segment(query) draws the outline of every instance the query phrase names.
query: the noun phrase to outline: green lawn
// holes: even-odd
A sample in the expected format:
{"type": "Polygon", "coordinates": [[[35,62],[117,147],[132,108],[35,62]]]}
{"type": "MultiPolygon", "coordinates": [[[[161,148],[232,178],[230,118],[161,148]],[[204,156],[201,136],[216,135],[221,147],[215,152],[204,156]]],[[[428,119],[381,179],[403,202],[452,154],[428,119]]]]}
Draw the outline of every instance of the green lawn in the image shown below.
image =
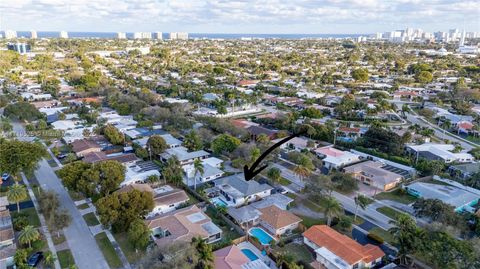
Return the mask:
{"type": "Polygon", "coordinates": [[[398,216],[402,214],[403,213],[392,208],[384,206],[385,207],[380,207],[375,210],[381,213],[394,220],[397,219],[398,216]]]}
{"type": "Polygon", "coordinates": [[[88,226],[95,226],[99,224],[101,224],[100,223],[93,212],[83,215],[83,217],[86,222],[88,226]]]}
{"type": "Polygon", "coordinates": [[[287,186],[291,184],[291,183],[292,182],[287,179],[283,177],[281,177],[279,181],[279,185],[280,184],[283,186],[287,186]]]}
{"type": "Polygon", "coordinates": [[[314,203],[311,200],[305,199],[300,202],[304,203],[302,204],[311,210],[317,212],[321,212],[323,211],[322,207],[321,207],[318,205],[314,203]]]}
{"type": "Polygon", "coordinates": [[[311,253],[306,246],[302,244],[290,243],[283,246],[285,247],[279,248],[281,247],[276,247],[273,252],[280,254],[280,253],[288,256],[292,256],[296,262],[301,261],[308,263],[312,262],[314,259],[311,253]]]}
{"type": "Polygon", "coordinates": [[[326,220],[322,218],[315,218],[307,216],[298,215],[303,221],[302,220],[303,225],[304,225],[308,228],[315,225],[326,224],[326,220]]]}
{"type": "Polygon", "coordinates": [[[112,245],[104,231],[103,232],[96,235],[95,238],[99,247],[103,253],[104,256],[108,263],[111,268],[118,268],[123,266],[123,265],[115,250],[112,245]]]}
{"type": "Polygon", "coordinates": [[[130,263],[134,263],[139,260],[139,259],[145,255],[145,251],[139,250],[137,254],[134,247],[130,242],[127,237],[126,233],[117,233],[119,234],[114,234],[114,236],[117,242],[130,263]]]}
{"type": "Polygon", "coordinates": [[[384,239],[384,241],[388,242],[388,243],[392,244],[394,243],[394,239],[392,235],[387,231],[383,230],[384,229],[377,227],[373,227],[369,232],[377,235],[384,239]]]}
{"type": "Polygon", "coordinates": [[[286,195],[288,197],[295,200],[297,196],[295,193],[288,192],[286,195]]]}
{"type": "Polygon", "coordinates": [[[75,265],[75,262],[72,254],[70,250],[68,249],[60,251],[57,252],[58,260],[60,264],[61,268],[71,268],[72,265],[75,265]]]}
{"type": "Polygon", "coordinates": [[[416,198],[406,193],[402,193],[400,189],[396,189],[396,190],[390,192],[386,192],[378,193],[375,197],[376,199],[383,200],[390,200],[405,204],[409,204],[415,202],[416,198]]]}
{"type": "Polygon", "coordinates": [[[468,136],[465,138],[470,141],[475,143],[480,144],[480,137],[468,136]]]}
{"type": "Polygon", "coordinates": [[[31,207],[33,208],[28,208],[20,210],[20,213],[17,213],[17,211],[11,211],[12,219],[14,219],[19,216],[23,215],[27,217],[28,221],[29,224],[37,228],[41,226],[39,218],[35,208],[31,207]]]}
{"type": "Polygon", "coordinates": [[[87,203],[83,203],[85,204],[82,204],[76,207],[79,209],[80,210],[81,210],[89,208],[89,205],[87,203]]]}

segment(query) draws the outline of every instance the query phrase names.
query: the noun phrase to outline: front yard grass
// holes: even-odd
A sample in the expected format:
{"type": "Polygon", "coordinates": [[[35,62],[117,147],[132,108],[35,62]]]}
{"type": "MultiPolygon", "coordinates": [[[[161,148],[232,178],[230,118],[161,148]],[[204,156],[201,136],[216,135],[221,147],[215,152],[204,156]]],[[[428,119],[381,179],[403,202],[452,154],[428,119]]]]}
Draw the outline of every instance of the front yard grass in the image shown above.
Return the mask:
{"type": "Polygon", "coordinates": [[[100,224],[97,218],[93,212],[83,215],[83,217],[86,222],[88,226],[95,226],[100,224]]]}
{"type": "Polygon", "coordinates": [[[303,225],[308,228],[309,228],[312,226],[317,225],[326,224],[326,220],[323,218],[316,218],[308,216],[298,215],[302,220],[303,225]]]}
{"type": "Polygon", "coordinates": [[[68,249],[64,249],[66,250],[58,251],[57,254],[58,258],[61,268],[71,268],[75,263],[73,256],[70,250],[68,249]]]}
{"type": "Polygon", "coordinates": [[[79,209],[80,210],[81,210],[89,208],[89,205],[87,203],[83,203],[85,204],[82,204],[76,207],[79,209]]]}
{"type": "Polygon", "coordinates": [[[400,189],[396,189],[396,190],[390,192],[386,192],[378,193],[375,197],[376,199],[383,200],[390,200],[398,202],[404,204],[408,204],[412,203],[416,201],[416,198],[406,193],[403,193],[400,189]]]}
{"type": "Polygon", "coordinates": [[[398,216],[402,214],[403,213],[392,208],[384,206],[385,207],[380,207],[375,210],[390,218],[394,220],[396,220],[398,216]]]}
{"type": "Polygon", "coordinates": [[[113,234],[116,240],[126,257],[130,264],[131,262],[132,264],[136,262],[145,255],[145,251],[139,250],[138,249],[138,254],[135,249],[135,248],[128,239],[126,233],[116,233],[118,234],[113,234]]]}
{"type": "Polygon", "coordinates": [[[78,201],[86,198],[83,195],[83,194],[70,190],[68,192],[69,194],[72,199],[72,200],[77,201],[78,201]]]}
{"type": "Polygon", "coordinates": [[[287,186],[291,184],[292,182],[287,179],[283,177],[280,177],[279,184],[283,186],[287,186]]]}
{"type": "Polygon", "coordinates": [[[111,268],[118,268],[123,266],[123,265],[115,250],[112,245],[107,236],[105,232],[103,232],[96,235],[95,239],[105,258],[107,262],[111,268]]]}
{"type": "Polygon", "coordinates": [[[40,222],[36,209],[32,207],[32,208],[21,209],[19,214],[16,210],[11,212],[12,217],[12,221],[13,220],[19,216],[23,216],[22,215],[26,216],[29,224],[37,228],[41,226],[40,222]]]}
{"type": "Polygon", "coordinates": [[[373,234],[375,234],[379,236],[384,239],[384,241],[389,243],[393,245],[395,242],[395,241],[392,235],[387,231],[386,231],[379,227],[373,227],[369,232],[373,234]]]}
{"type": "Polygon", "coordinates": [[[54,244],[55,245],[57,245],[61,244],[66,241],[66,239],[64,235],[62,234],[61,233],[58,237],[56,233],[53,233],[52,236],[52,240],[54,244]]]}

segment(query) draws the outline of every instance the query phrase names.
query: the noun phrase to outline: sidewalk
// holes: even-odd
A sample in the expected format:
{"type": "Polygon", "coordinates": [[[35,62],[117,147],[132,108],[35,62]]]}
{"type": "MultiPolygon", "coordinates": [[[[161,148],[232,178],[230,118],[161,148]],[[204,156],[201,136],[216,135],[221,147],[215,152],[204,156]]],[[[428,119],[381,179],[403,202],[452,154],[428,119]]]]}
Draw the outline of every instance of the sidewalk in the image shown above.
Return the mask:
{"type": "Polygon", "coordinates": [[[29,194],[34,205],[36,210],[37,210],[39,219],[41,224],[41,228],[40,228],[42,232],[45,236],[47,240],[48,246],[50,250],[56,259],[55,260],[54,265],[56,269],[61,269],[58,259],[55,246],[54,244],[50,233],[44,217],[39,211],[39,205],[37,201],[33,191],[24,173],[22,171],[21,176],[23,180],[23,181],[27,187],[28,191],[29,194]]]}

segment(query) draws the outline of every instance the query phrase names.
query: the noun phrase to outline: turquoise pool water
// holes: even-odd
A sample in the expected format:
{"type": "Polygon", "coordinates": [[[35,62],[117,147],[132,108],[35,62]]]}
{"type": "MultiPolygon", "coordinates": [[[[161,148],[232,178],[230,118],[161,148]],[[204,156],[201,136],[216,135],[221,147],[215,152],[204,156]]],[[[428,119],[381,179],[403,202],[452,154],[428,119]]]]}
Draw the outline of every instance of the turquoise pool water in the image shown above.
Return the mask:
{"type": "Polygon", "coordinates": [[[249,234],[254,237],[258,239],[262,245],[269,245],[272,240],[274,240],[269,234],[262,229],[257,227],[256,227],[249,229],[249,234]]]}
{"type": "Polygon", "coordinates": [[[260,259],[249,249],[241,249],[241,251],[252,261],[256,261],[254,260],[260,259]]]}
{"type": "Polygon", "coordinates": [[[210,201],[216,206],[221,206],[226,207],[228,206],[226,202],[225,202],[221,199],[218,197],[214,197],[213,199],[212,197],[210,201]]]}

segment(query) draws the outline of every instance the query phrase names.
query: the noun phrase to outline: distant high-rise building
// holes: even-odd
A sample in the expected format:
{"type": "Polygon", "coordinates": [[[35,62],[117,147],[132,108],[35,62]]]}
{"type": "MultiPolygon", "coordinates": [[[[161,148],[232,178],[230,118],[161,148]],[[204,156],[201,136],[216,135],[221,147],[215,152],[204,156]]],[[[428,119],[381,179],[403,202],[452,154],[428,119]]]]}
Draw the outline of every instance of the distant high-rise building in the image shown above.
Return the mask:
{"type": "Polygon", "coordinates": [[[149,32],[135,32],[133,36],[134,39],[150,39],[152,38],[152,34],[149,32]]]}
{"type": "Polygon", "coordinates": [[[163,38],[163,33],[161,32],[155,32],[154,34],[154,38],[158,40],[162,40],[163,38]]]}
{"type": "Polygon", "coordinates": [[[17,38],[17,32],[13,30],[5,30],[5,39],[13,39],[17,38]]]}
{"type": "Polygon", "coordinates": [[[460,41],[459,46],[462,47],[464,46],[466,34],[465,30],[463,30],[462,33],[460,41]]]}
{"type": "Polygon", "coordinates": [[[169,39],[174,40],[178,39],[181,40],[187,40],[188,38],[188,33],[184,32],[171,32],[169,35],[169,39]]]}
{"type": "Polygon", "coordinates": [[[122,32],[118,32],[117,35],[117,39],[126,39],[126,33],[122,32]]]}
{"type": "Polygon", "coordinates": [[[68,38],[68,32],[64,31],[62,31],[59,33],[59,37],[62,38],[68,38]]]}
{"type": "Polygon", "coordinates": [[[10,50],[15,51],[21,54],[26,54],[24,53],[30,52],[30,45],[29,45],[25,43],[8,43],[7,45],[7,49],[10,50]]]}
{"type": "Polygon", "coordinates": [[[35,30],[31,30],[33,31],[30,31],[30,38],[33,39],[37,39],[38,38],[37,33],[35,30]]]}

